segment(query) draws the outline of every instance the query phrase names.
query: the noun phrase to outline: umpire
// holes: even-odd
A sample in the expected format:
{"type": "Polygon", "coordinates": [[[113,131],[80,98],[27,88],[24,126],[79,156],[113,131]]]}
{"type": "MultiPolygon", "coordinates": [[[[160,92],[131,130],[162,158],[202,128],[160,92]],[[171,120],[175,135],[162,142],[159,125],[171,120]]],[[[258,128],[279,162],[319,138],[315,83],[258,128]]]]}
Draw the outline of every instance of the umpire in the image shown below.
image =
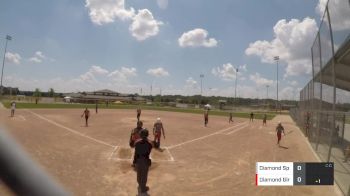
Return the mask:
{"type": "Polygon", "coordinates": [[[147,182],[148,174],[149,167],[151,166],[151,159],[149,158],[152,148],[152,144],[147,138],[149,134],[148,130],[147,129],[143,129],[140,133],[140,135],[141,139],[136,142],[135,145],[135,154],[134,156],[136,161],[137,181],[139,186],[138,188],[140,193],[147,193],[148,189],[150,188],[146,186],[147,182]]]}

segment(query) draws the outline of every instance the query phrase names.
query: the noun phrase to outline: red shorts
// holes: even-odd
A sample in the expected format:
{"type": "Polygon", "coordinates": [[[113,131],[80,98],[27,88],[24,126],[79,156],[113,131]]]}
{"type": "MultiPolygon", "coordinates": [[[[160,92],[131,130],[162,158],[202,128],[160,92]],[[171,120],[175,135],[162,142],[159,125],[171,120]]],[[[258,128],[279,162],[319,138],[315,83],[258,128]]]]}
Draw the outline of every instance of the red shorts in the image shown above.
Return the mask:
{"type": "Polygon", "coordinates": [[[155,134],[155,138],[160,139],[161,137],[161,132],[160,131],[156,131],[155,134]]]}
{"type": "Polygon", "coordinates": [[[281,133],[277,133],[278,141],[282,140],[281,139],[281,133]]]}

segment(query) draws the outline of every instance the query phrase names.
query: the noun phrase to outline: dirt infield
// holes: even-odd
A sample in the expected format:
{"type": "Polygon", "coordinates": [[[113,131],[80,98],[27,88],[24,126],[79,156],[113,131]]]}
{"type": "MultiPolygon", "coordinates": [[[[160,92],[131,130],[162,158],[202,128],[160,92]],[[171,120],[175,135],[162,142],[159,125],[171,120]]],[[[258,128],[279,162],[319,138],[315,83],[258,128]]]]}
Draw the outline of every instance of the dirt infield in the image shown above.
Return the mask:
{"type": "MultiPolygon", "coordinates": [[[[144,127],[151,129],[154,121],[158,116],[162,119],[166,133],[166,139],[162,139],[163,151],[152,150],[152,164],[149,175],[150,195],[286,195],[336,195],[334,186],[314,187],[255,187],[255,163],[259,161],[317,161],[300,131],[288,116],[278,116],[263,127],[261,119],[251,123],[246,119],[234,119],[234,123],[228,124],[228,118],[215,116],[209,118],[209,126],[205,128],[203,122],[203,115],[156,111],[143,111],[141,117],[144,122],[144,127]],[[282,139],[282,145],[286,148],[279,148],[276,144],[275,125],[280,119],[284,125],[288,134],[282,139]]],[[[136,126],[136,110],[99,110],[98,115],[91,111],[92,115],[88,127],[84,127],[84,121],[80,116],[83,110],[71,109],[53,109],[17,110],[14,118],[9,117],[9,110],[0,109],[0,122],[34,159],[38,162],[53,176],[75,195],[136,195],[137,191],[136,174],[131,167],[131,159],[133,151],[128,147],[128,141],[131,129],[136,126]]],[[[0,187],[0,195],[10,195],[5,187],[0,187]]]]}

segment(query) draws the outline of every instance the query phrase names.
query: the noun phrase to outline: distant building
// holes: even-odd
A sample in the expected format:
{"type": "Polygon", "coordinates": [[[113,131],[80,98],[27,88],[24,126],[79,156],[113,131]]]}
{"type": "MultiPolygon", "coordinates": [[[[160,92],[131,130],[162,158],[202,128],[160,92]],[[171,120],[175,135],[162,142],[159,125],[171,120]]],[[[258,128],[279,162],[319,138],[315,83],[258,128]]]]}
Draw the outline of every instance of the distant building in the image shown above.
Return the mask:
{"type": "MultiPolygon", "coordinates": [[[[3,86],[2,91],[4,92],[1,94],[6,95],[15,95],[19,94],[19,90],[18,88],[8,87],[3,86]]],[[[1,92],[1,88],[0,86],[0,90],[1,92]]]]}
{"type": "Polygon", "coordinates": [[[227,104],[227,100],[218,100],[219,104],[219,108],[222,109],[223,109],[223,107],[227,104]]]}
{"type": "Polygon", "coordinates": [[[114,102],[118,101],[123,102],[146,102],[146,99],[145,99],[134,94],[123,94],[110,90],[106,89],[102,89],[104,90],[100,90],[91,92],[68,93],[64,94],[64,100],[67,102],[86,103],[107,102],[111,103],[114,102]]]}

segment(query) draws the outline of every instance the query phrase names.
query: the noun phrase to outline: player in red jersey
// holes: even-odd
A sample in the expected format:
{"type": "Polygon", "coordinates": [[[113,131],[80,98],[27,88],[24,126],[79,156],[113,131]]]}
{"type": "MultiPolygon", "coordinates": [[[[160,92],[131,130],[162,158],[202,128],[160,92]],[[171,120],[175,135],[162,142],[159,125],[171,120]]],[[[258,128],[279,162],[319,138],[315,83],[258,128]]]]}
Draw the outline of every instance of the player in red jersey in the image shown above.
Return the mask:
{"type": "Polygon", "coordinates": [[[278,126],[276,127],[277,137],[278,140],[277,143],[279,146],[280,144],[281,137],[282,131],[285,136],[284,128],[279,120],[278,126]]]}
{"type": "Polygon", "coordinates": [[[88,127],[88,120],[90,116],[90,111],[86,108],[81,116],[82,117],[86,116],[85,117],[85,126],[88,127]]]}
{"type": "Polygon", "coordinates": [[[160,141],[162,133],[163,133],[163,137],[165,140],[165,135],[164,128],[162,122],[160,118],[157,118],[156,122],[154,124],[153,130],[154,140],[154,144],[156,148],[160,148],[160,141]]]}

